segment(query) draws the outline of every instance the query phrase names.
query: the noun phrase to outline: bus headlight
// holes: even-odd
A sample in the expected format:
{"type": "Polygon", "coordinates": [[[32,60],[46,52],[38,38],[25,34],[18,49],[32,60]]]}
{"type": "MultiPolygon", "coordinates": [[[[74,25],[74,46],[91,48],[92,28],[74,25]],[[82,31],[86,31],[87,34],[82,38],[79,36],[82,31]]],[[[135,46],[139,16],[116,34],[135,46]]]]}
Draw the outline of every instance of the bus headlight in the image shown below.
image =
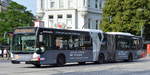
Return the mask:
{"type": "Polygon", "coordinates": [[[14,57],[13,53],[10,53],[10,57],[13,58],[14,57]]]}
{"type": "Polygon", "coordinates": [[[16,59],[13,53],[10,53],[11,60],[16,60],[16,59]]]}
{"type": "Polygon", "coordinates": [[[36,53],[34,53],[32,57],[32,61],[40,61],[40,55],[36,53]]]}
{"type": "Polygon", "coordinates": [[[43,53],[45,50],[45,48],[44,47],[40,47],[41,52],[43,53]]]}

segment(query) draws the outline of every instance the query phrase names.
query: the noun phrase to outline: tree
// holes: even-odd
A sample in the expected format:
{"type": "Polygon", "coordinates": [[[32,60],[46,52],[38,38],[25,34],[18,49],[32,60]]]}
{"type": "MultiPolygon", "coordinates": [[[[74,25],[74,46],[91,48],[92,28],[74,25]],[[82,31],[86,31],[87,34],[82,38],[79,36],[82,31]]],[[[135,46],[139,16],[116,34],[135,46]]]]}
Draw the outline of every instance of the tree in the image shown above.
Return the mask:
{"type": "MultiPolygon", "coordinates": [[[[103,9],[103,18],[101,26],[102,30],[108,32],[114,31],[115,32],[126,32],[131,33],[136,35],[140,35],[140,32],[142,28],[146,28],[145,31],[146,29],[149,30],[150,28],[150,26],[147,25],[150,25],[150,0],[106,0],[105,5],[103,9]]],[[[147,32],[150,34],[150,31],[147,32]]],[[[148,31],[144,32],[144,33],[148,33],[146,32],[148,31]]]]}
{"type": "Polygon", "coordinates": [[[33,23],[34,17],[32,13],[26,9],[27,8],[15,2],[11,1],[9,5],[10,6],[8,6],[6,11],[0,12],[0,41],[2,41],[4,33],[6,32],[10,32],[13,31],[14,28],[24,26],[29,26],[33,25],[33,23]]]}

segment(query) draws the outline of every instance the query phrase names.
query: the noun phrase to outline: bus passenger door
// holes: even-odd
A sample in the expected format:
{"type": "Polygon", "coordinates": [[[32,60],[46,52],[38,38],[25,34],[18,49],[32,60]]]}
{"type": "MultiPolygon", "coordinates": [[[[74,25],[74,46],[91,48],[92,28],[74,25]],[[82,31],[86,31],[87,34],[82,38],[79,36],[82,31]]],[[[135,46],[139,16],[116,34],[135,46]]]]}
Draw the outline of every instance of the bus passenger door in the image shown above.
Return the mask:
{"type": "Polygon", "coordinates": [[[114,60],[115,58],[115,50],[116,52],[115,47],[116,49],[115,45],[116,47],[115,36],[113,35],[109,35],[107,36],[108,42],[107,41],[108,49],[108,57],[109,55],[108,59],[110,60],[114,60]]]}

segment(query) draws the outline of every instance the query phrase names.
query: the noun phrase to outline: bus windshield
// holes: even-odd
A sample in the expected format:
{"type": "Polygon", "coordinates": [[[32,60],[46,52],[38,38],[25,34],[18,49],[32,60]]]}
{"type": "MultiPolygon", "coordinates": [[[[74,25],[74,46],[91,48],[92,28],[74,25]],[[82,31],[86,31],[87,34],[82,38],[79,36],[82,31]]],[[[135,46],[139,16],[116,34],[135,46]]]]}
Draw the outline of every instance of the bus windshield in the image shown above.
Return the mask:
{"type": "Polygon", "coordinates": [[[15,35],[13,39],[12,50],[16,52],[33,52],[35,47],[35,43],[36,37],[35,35],[15,35]]]}

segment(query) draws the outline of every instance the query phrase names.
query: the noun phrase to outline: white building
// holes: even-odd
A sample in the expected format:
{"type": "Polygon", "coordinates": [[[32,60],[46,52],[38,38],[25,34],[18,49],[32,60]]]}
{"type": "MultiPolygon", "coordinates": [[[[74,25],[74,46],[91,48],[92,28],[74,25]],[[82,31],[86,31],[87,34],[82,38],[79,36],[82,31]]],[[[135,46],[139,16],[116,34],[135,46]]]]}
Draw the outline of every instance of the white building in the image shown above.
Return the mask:
{"type": "Polygon", "coordinates": [[[103,0],[37,0],[37,15],[43,22],[44,20],[44,26],[46,27],[50,27],[55,28],[57,26],[61,25],[66,28],[73,29],[98,29],[101,19],[102,15],[103,0]]]}
{"type": "Polygon", "coordinates": [[[0,12],[6,10],[6,8],[9,4],[9,1],[11,0],[0,0],[0,12]]]}

